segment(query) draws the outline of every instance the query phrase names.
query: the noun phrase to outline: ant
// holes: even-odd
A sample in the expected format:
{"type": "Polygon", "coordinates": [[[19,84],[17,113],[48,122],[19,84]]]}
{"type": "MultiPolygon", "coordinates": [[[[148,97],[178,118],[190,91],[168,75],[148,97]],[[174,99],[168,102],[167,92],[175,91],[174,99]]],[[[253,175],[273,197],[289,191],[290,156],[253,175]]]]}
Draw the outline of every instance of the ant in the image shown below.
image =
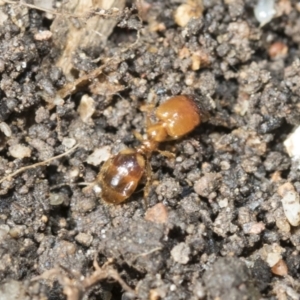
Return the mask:
{"type": "Polygon", "coordinates": [[[104,201],[114,204],[119,204],[125,201],[133,194],[142,178],[147,174],[148,184],[151,173],[151,169],[149,164],[149,160],[153,152],[156,151],[166,155],[171,153],[165,152],[158,149],[159,144],[166,141],[179,139],[194,130],[201,122],[201,112],[193,96],[185,95],[178,95],[170,98],[165,102],[157,107],[155,111],[155,116],[158,121],[154,123],[148,122],[146,132],[146,138],[144,139],[137,134],[137,138],[142,142],[136,149],[128,148],[115,155],[106,161],[102,167],[96,179],[96,183],[101,187],[101,196],[104,201]]]}

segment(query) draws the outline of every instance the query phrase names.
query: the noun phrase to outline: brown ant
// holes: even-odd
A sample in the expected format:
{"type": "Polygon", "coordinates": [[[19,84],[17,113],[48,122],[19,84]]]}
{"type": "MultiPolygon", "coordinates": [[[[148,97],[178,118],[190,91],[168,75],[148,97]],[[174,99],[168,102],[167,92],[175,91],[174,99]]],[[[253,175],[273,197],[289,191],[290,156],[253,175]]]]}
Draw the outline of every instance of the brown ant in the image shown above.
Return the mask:
{"type": "Polygon", "coordinates": [[[101,188],[101,196],[104,201],[114,204],[118,204],[123,202],[131,196],[136,189],[142,177],[146,174],[149,182],[151,171],[149,164],[149,159],[154,151],[164,152],[158,150],[159,143],[171,140],[179,139],[193,130],[201,123],[200,109],[196,103],[194,97],[185,95],[181,95],[172,97],[158,107],[155,111],[157,122],[148,124],[146,129],[147,137],[144,139],[138,137],[141,141],[141,145],[134,149],[129,148],[124,150],[113,156],[104,163],[97,177],[96,182],[101,188]]]}

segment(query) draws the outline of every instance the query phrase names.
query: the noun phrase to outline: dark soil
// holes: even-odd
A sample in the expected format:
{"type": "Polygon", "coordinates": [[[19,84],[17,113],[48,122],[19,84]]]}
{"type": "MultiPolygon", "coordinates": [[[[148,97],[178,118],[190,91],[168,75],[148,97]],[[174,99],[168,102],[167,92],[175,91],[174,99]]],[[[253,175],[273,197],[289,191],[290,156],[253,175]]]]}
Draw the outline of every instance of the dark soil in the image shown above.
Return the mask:
{"type": "MultiPolygon", "coordinates": [[[[300,192],[300,175],[299,162],[290,158],[283,144],[287,137],[300,123],[300,11],[298,1],[280,0],[281,13],[261,29],[252,12],[256,1],[244,0],[223,1],[203,0],[203,13],[183,27],[177,26],[173,15],[182,1],[149,1],[127,2],[125,8],[118,11],[109,10],[97,15],[104,20],[114,20],[115,24],[102,42],[88,48],[85,44],[67,53],[71,63],[70,73],[63,72],[58,62],[63,50],[52,27],[55,20],[42,10],[29,7],[24,4],[1,4],[0,9],[5,17],[0,28],[0,266],[0,299],[173,299],[300,299],[300,227],[290,226],[284,213],[278,188],[289,181],[300,192]],[[174,95],[193,94],[198,98],[207,120],[185,138],[162,144],[160,148],[175,153],[175,160],[154,152],[151,162],[153,180],[148,198],[144,202],[142,186],[125,204],[109,205],[92,189],[78,184],[94,181],[105,158],[97,163],[91,163],[91,154],[97,149],[114,154],[126,147],[136,147],[139,143],[132,132],[145,133],[146,121],[145,105],[160,103],[174,95]],[[286,264],[287,273],[276,274],[269,258],[277,255],[286,264]],[[53,30],[53,38],[40,38],[36,33],[53,30]],[[45,164],[22,169],[15,176],[8,176],[19,169],[47,160],[45,164]],[[76,145],[75,149],[59,159],[51,159],[76,145]],[[87,95],[92,106],[83,107],[83,95],[87,95]],[[273,43],[287,47],[285,52],[273,43]]],[[[80,25],[78,18],[57,15],[82,26],[100,10],[94,9],[80,25]]],[[[61,40],[68,40],[67,35],[60,35],[61,40]]]]}

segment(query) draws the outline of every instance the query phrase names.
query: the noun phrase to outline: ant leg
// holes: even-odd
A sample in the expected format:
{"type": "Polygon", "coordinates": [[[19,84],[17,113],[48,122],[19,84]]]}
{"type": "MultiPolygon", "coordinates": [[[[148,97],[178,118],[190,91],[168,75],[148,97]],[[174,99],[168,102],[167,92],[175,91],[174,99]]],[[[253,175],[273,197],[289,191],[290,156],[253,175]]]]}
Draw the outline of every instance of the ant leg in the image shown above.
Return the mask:
{"type": "MultiPolygon", "coordinates": [[[[146,113],[146,129],[148,129],[154,123],[151,120],[151,113],[153,110],[155,106],[151,104],[149,104],[142,108],[141,107],[141,111],[146,113]]],[[[145,141],[144,136],[143,138],[142,134],[135,130],[134,129],[133,133],[136,139],[142,143],[145,141]]]]}
{"type": "Polygon", "coordinates": [[[146,184],[144,188],[144,203],[146,209],[148,207],[148,203],[147,199],[150,191],[150,185],[152,181],[152,169],[148,158],[147,157],[146,164],[146,172],[147,180],[146,184]]]}
{"type": "Polygon", "coordinates": [[[143,142],[144,140],[143,135],[142,137],[141,133],[137,132],[139,131],[134,130],[133,133],[135,137],[138,141],[143,142]]]}
{"type": "Polygon", "coordinates": [[[88,183],[84,183],[86,182],[79,184],[77,185],[85,185],[85,186],[82,190],[82,191],[84,194],[88,194],[92,193],[93,190],[95,186],[95,183],[94,182],[88,183]]]}
{"type": "Polygon", "coordinates": [[[154,150],[156,151],[162,155],[166,157],[172,159],[170,158],[175,158],[175,154],[169,151],[162,150],[156,149],[158,150],[154,150]]]}
{"type": "Polygon", "coordinates": [[[111,204],[104,201],[102,201],[102,204],[104,216],[106,216],[110,223],[111,225],[112,223],[112,217],[110,213],[110,210],[111,204]]]}
{"type": "Polygon", "coordinates": [[[154,123],[151,120],[151,114],[154,110],[156,106],[156,95],[155,97],[153,93],[153,97],[150,97],[150,99],[148,99],[148,103],[147,103],[140,108],[140,110],[145,113],[146,113],[146,128],[148,128],[154,123]]]}
{"type": "Polygon", "coordinates": [[[146,123],[146,128],[148,128],[154,123],[151,120],[151,112],[154,110],[155,106],[156,105],[151,104],[150,105],[149,104],[147,108],[146,123]]]}

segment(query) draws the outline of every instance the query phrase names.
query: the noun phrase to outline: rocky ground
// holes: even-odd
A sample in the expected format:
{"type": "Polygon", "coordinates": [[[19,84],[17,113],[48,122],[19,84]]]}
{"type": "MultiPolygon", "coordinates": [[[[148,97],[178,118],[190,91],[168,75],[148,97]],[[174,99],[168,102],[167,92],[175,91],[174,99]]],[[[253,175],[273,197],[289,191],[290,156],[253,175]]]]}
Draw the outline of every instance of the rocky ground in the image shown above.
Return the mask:
{"type": "Polygon", "coordinates": [[[255,1],[246,0],[160,1],[106,1],[106,9],[100,9],[102,1],[84,2],[78,0],[64,3],[48,1],[0,1],[0,122],[0,299],[173,299],[300,299],[300,221],[298,213],[300,185],[299,161],[295,156],[296,144],[284,142],[300,123],[300,7],[297,1],[281,0],[275,3],[274,13],[266,24],[261,24],[254,15],[255,1]],[[208,119],[184,139],[163,144],[161,148],[175,153],[175,159],[167,158],[156,152],[150,160],[153,180],[147,202],[143,198],[143,186],[125,203],[117,206],[107,204],[91,189],[79,184],[94,182],[104,160],[126,147],[136,147],[139,143],[132,132],[144,134],[146,126],[145,107],[150,104],[158,105],[172,95],[192,94],[197,96],[208,119]]]}

